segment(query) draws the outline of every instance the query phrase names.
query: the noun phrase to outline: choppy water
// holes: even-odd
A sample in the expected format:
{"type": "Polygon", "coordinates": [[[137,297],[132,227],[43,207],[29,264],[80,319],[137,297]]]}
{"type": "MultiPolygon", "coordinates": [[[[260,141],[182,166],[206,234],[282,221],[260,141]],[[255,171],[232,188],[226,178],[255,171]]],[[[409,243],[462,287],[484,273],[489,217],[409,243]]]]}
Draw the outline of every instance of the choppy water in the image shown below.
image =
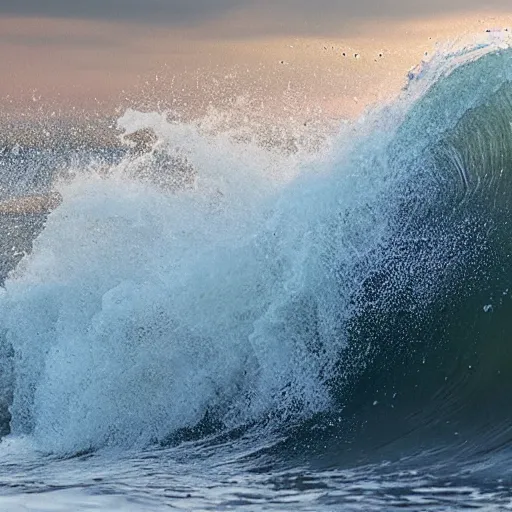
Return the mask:
{"type": "Polygon", "coordinates": [[[512,510],[511,482],[512,286],[512,52],[499,42],[438,56],[415,76],[396,103],[371,113],[357,124],[345,126],[316,150],[301,145],[265,144],[244,135],[212,131],[203,123],[174,123],[165,115],[127,111],[117,122],[126,134],[150,128],[155,134],[154,152],[50,150],[16,147],[2,152],[1,182],[3,198],[57,190],[63,201],[53,212],[4,212],[1,217],[0,374],[0,510],[417,510],[512,510]]]}

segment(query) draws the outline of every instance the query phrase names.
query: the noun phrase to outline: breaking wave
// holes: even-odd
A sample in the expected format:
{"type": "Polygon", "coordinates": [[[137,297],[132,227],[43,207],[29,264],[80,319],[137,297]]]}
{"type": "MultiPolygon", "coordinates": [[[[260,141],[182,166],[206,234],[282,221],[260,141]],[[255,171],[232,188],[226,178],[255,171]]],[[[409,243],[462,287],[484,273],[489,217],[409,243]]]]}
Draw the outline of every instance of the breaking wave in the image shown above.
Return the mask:
{"type": "Polygon", "coordinates": [[[321,450],[331,443],[360,443],[369,448],[397,443],[418,448],[430,440],[454,447],[462,436],[467,450],[493,450],[508,443],[510,377],[512,370],[511,326],[512,232],[512,52],[489,45],[437,57],[412,79],[398,101],[341,130],[313,152],[305,149],[266,145],[227,133],[214,133],[195,123],[177,123],[164,114],[129,111],[117,121],[126,138],[145,129],[155,134],[147,153],[98,158],[92,163],[66,162],[66,173],[50,180],[62,200],[50,214],[4,214],[6,249],[20,244],[19,257],[4,250],[4,287],[0,291],[2,417],[6,433],[32,436],[44,451],[74,452],[113,445],[126,447],[168,442],[177,433],[199,428],[197,435],[252,425],[269,425],[274,430],[299,433],[284,442],[321,450]]]}

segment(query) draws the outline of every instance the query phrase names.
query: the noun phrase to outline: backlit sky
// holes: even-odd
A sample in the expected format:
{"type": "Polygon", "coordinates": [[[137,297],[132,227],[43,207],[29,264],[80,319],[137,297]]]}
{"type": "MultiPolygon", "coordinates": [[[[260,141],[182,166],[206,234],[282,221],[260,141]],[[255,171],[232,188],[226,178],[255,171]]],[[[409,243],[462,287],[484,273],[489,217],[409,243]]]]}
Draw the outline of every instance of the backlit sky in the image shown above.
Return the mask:
{"type": "MultiPolygon", "coordinates": [[[[331,30],[340,20],[357,17],[403,17],[442,13],[457,10],[466,10],[488,8],[510,8],[510,0],[418,0],[85,0],[81,1],[65,0],[5,0],[0,3],[0,15],[9,16],[38,16],[68,18],[146,22],[167,25],[183,25],[221,17],[233,11],[247,9],[260,11],[269,18],[278,18],[283,30],[331,30]]],[[[255,26],[254,31],[263,28],[255,26]]]]}
{"type": "MultiPolygon", "coordinates": [[[[488,0],[485,4],[477,0],[142,0],[0,0],[0,67],[2,74],[0,85],[0,105],[5,112],[9,105],[35,103],[40,100],[89,107],[94,104],[117,103],[126,90],[145,82],[148,76],[155,77],[165,67],[167,74],[200,76],[201,70],[228,69],[233,66],[255,66],[262,63],[279,62],[285,58],[260,42],[271,39],[290,40],[296,37],[326,38],[359,37],[359,26],[370,23],[382,26],[411,19],[418,20],[442,16],[458,16],[470,11],[499,12],[512,11],[511,0],[488,0]],[[260,41],[249,48],[244,42],[260,41]]],[[[310,52],[308,59],[315,60],[318,55],[310,52]]],[[[402,30],[400,37],[407,38],[407,30],[402,30]]]]}

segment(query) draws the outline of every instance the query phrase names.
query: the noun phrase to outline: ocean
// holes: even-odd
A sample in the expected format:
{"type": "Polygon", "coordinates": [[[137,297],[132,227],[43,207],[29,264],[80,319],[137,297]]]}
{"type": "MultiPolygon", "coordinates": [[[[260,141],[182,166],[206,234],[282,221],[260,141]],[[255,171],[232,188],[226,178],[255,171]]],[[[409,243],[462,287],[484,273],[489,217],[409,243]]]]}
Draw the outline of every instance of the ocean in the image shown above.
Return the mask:
{"type": "Polygon", "coordinates": [[[512,510],[512,417],[509,412],[512,383],[512,175],[512,51],[501,41],[442,51],[413,72],[396,101],[370,109],[358,122],[344,122],[328,134],[293,137],[275,128],[216,130],[211,120],[182,121],[166,112],[126,111],[117,119],[120,147],[83,148],[22,143],[3,148],[0,157],[0,284],[0,511],[401,511],[512,510]],[[60,199],[50,208],[37,208],[37,198],[51,193],[60,199]],[[142,150],[132,139],[144,131],[154,134],[142,150]],[[19,199],[36,194],[32,207],[19,199]]]}

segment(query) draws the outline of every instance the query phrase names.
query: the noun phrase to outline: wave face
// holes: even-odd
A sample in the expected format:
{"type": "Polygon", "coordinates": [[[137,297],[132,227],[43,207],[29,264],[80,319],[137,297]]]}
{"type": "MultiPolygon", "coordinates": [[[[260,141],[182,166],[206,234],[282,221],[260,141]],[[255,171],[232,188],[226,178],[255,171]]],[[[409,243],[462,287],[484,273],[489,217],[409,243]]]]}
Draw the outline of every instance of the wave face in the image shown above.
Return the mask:
{"type": "MultiPolygon", "coordinates": [[[[509,344],[512,283],[511,233],[512,185],[512,51],[488,47],[437,58],[419,80],[413,80],[398,102],[339,134],[317,154],[264,147],[223,134],[208,134],[196,124],[173,123],[164,115],[127,112],[118,122],[127,135],[150,128],[159,140],[150,156],[121,156],[87,166],[75,160],[67,165],[67,177],[55,183],[64,201],[26,235],[32,247],[8,276],[0,295],[3,427],[14,435],[31,435],[44,451],[74,452],[112,445],[128,447],[168,442],[177,433],[197,428],[198,434],[253,425],[266,425],[280,432],[295,432],[282,445],[332,454],[332,444],[351,443],[366,451],[445,446],[474,453],[507,445],[512,351],[509,344]],[[173,182],[176,147],[185,156],[191,177],[173,182]]],[[[335,450],[340,461],[352,455],[346,450],[335,450]]]]}

